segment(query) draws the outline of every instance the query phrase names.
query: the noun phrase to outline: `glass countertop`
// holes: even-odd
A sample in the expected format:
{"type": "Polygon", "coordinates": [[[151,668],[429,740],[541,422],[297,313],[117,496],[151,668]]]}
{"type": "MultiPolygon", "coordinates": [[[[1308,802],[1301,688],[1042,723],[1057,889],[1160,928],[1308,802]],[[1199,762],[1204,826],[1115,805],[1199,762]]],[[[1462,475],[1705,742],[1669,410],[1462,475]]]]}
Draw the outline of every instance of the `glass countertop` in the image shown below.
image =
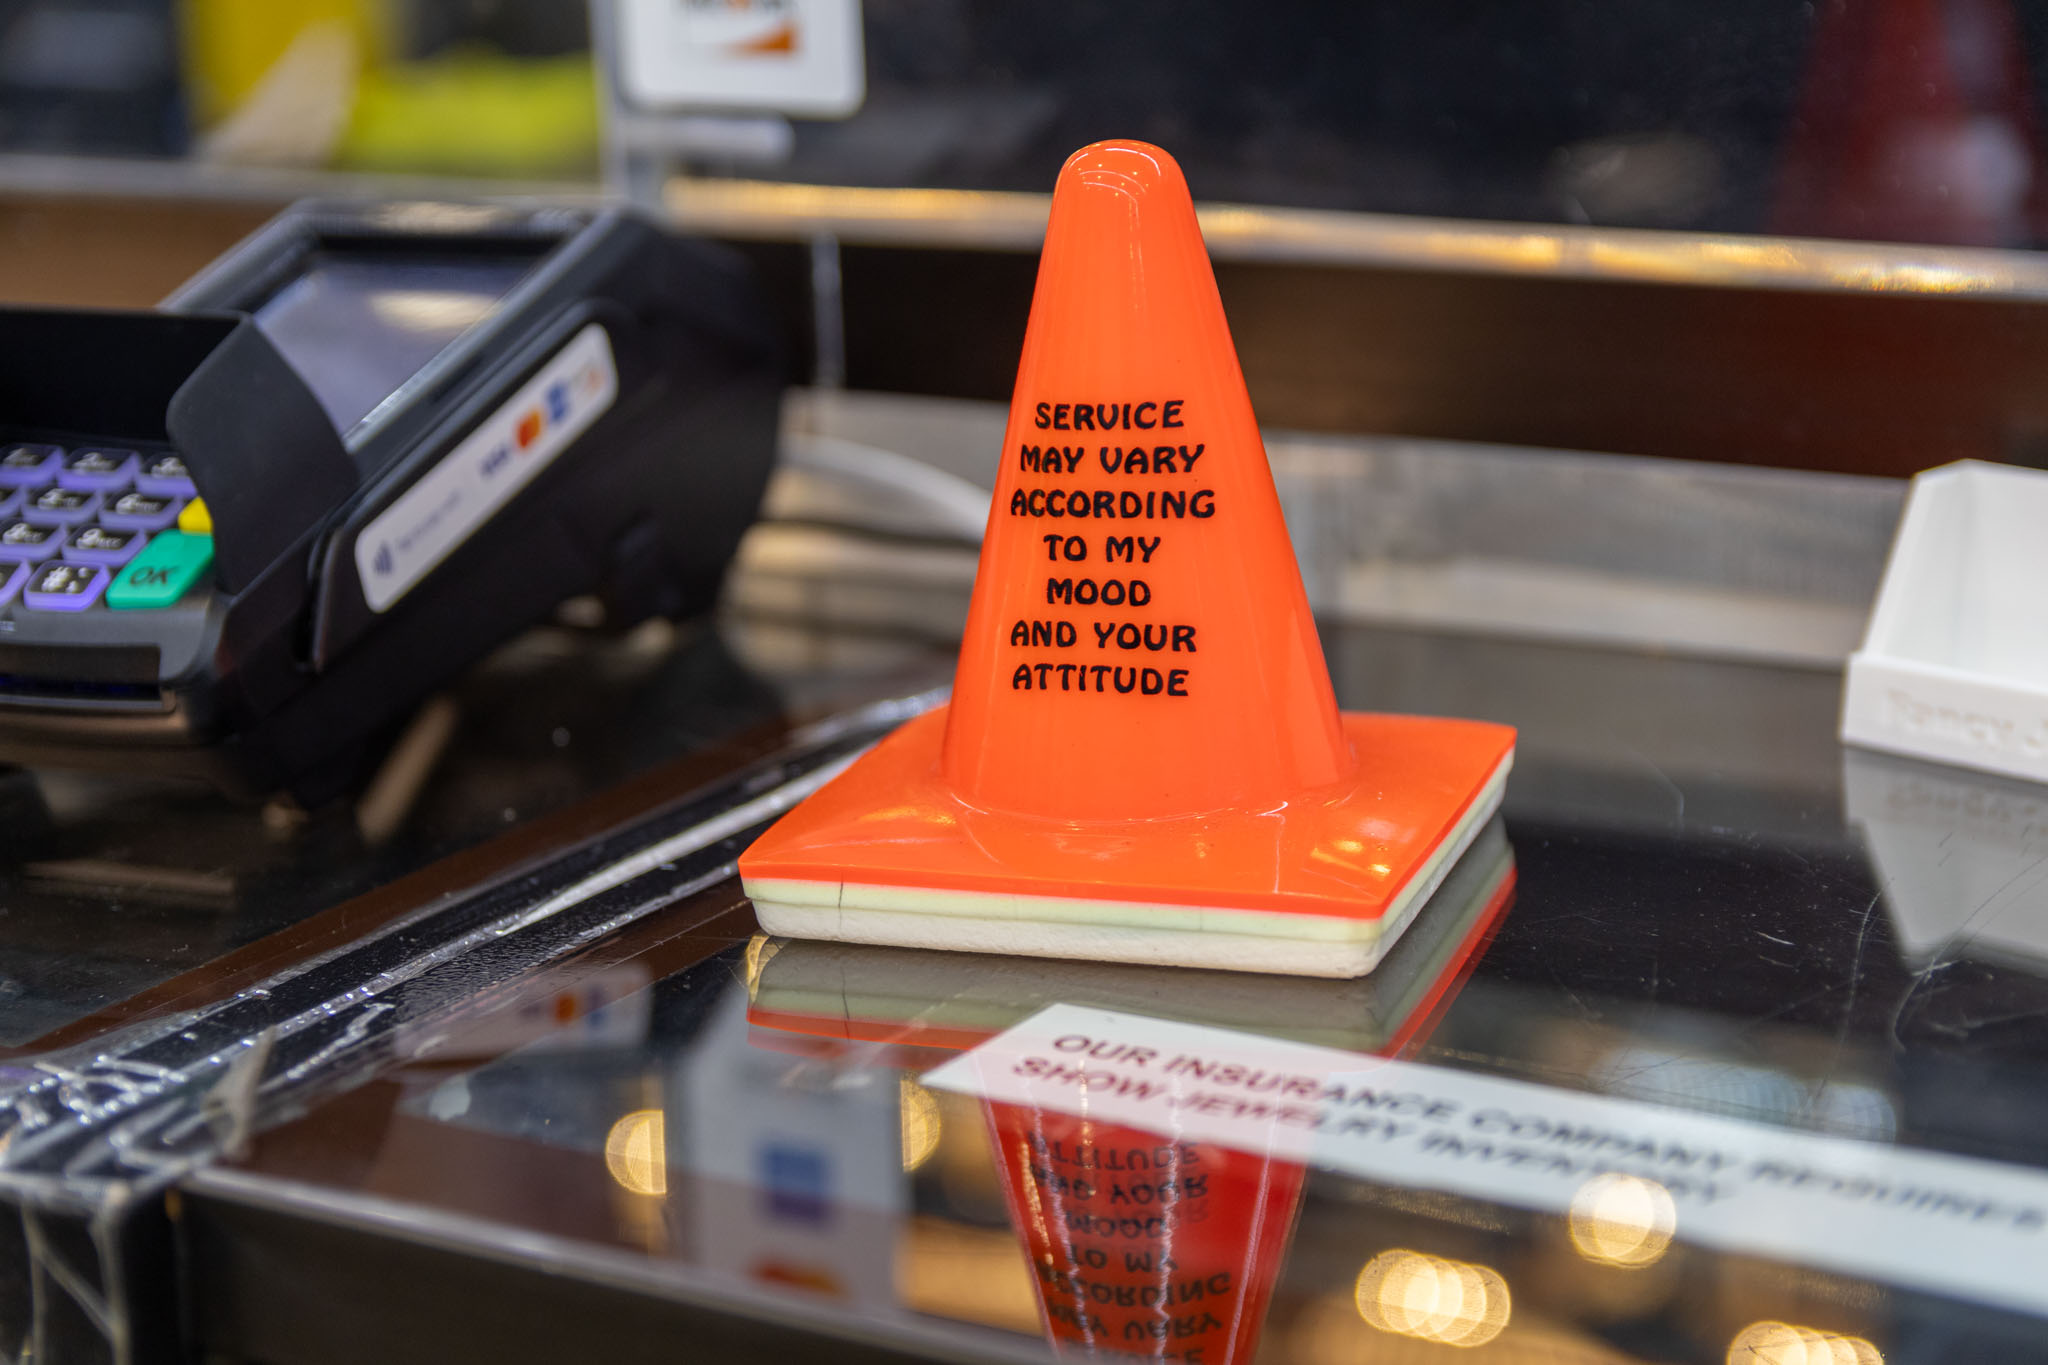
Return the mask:
{"type": "MultiPolygon", "coordinates": [[[[178,1209],[198,1340],[225,1359],[447,1358],[447,1352],[652,1358],[693,1339],[711,1354],[984,1360],[1100,1357],[1200,1361],[2013,1361],[2048,1358],[2048,906],[2039,789],[1843,748],[1834,738],[1840,679],[1833,671],[1326,624],[1324,641],[1344,707],[1476,716],[1521,727],[1506,805],[1371,977],[1334,981],[767,939],[729,876],[433,1021],[399,1031],[388,1066],[186,1178],[178,1209]],[[1304,1145],[1277,1119],[1258,1140],[1191,1115],[1151,1120],[958,1081],[1046,1020],[1085,1018],[1314,1082],[1377,1116],[1304,1145]],[[1402,1121],[1446,1130],[1391,1157],[1402,1121]]],[[[943,647],[733,628],[728,645],[705,639],[733,721],[922,687],[947,675],[943,647]]],[[[532,720],[532,758],[609,753],[607,778],[645,759],[628,738],[664,724],[593,712],[556,752],[552,716],[532,720]]],[[[549,800],[531,786],[408,830],[423,851],[473,838],[497,806],[549,800]]],[[[349,866],[275,876],[301,888],[366,874],[349,866]]],[[[546,770],[503,762],[496,780],[536,785],[546,770]]]]}
{"type": "Polygon", "coordinates": [[[782,744],[794,723],[937,678],[941,652],[916,642],[876,640],[857,653],[805,643],[793,653],[775,631],[757,630],[736,650],[728,632],[655,623],[624,636],[551,628],[521,636],[428,705],[363,792],[309,812],[282,798],[263,806],[229,798],[195,782],[87,772],[0,770],[8,855],[0,873],[0,1059],[100,1044],[126,1030],[200,1006],[288,964],[305,960],[459,889],[556,853],[782,744]]]}

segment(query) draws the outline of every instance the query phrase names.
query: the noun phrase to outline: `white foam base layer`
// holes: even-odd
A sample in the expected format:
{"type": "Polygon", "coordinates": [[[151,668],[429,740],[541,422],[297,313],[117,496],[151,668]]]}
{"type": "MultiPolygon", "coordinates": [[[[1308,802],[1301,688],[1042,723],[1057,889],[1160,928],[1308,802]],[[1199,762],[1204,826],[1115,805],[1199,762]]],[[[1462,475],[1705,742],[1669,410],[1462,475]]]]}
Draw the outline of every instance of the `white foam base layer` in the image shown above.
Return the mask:
{"type": "Polygon", "coordinates": [[[1377,919],[1124,901],[910,888],[875,884],[747,878],[744,885],[764,932],[784,937],[922,948],[1347,978],[1364,975],[1374,968],[1476,838],[1501,801],[1512,754],[1502,762],[1444,840],[1377,919]]]}

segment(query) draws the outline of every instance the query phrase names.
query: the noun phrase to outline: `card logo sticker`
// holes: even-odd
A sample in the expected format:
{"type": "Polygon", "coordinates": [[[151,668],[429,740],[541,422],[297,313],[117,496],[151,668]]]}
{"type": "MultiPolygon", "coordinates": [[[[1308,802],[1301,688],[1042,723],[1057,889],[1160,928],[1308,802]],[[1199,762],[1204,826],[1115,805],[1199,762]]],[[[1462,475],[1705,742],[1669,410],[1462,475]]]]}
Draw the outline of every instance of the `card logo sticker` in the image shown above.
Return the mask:
{"type": "Polygon", "coordinates": [[[584,328],[506,402],[363,529],[356,542],[355,557],[367,604],[376,612],[386,611],[532,480],[616,401],[618,383],[614,360],[604,328],[594,322],[584,328]]]}

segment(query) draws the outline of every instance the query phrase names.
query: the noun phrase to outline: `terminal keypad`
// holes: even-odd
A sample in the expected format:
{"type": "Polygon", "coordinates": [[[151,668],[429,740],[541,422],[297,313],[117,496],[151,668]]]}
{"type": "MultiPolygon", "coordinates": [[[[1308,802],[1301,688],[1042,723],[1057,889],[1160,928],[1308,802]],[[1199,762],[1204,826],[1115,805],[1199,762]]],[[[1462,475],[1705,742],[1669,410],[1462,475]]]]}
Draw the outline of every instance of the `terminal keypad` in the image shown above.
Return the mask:
{"type": "Polygon", "coordinates": [[[106,589],[110,576],[105,566],[56,561],[35,567],[23,588],[22,599],[32,609],[54,611],[81,611],[93,604],[106,589]]]}
{"type": "Polygon", "coordinates": [[[23,518],[33,523],[69,526],[85,524],[100,510],[102,494],[57,486],[52,486],[35,492],[25,503],[22,510],[23,518]]]}
{"type": "Polygon", "coordinates": [[[65,488],[104,492],[129,486],[141,461],[137,451],[94,447],[79,447],[66,456],[58,474],[58,483],[65,488]]]}
{"type": "Polygon", "coordinates": [[[61,547],[64,531],[60,526],[33,523],[25,520],[15,520],[0,529],[0,560],[20,562],[38,562],[56,555],[61,547]]]}
{"type": "Polygon", "coordinates": [[[54,480],[65,453],[59,446],[36,443],[18,443],[8,447],[0,457],[0,484],[15,487],[40,486],[54,480]]]}
{"type": "Polygon", "coordinates": [[[127,490],[104,504],[98,520],[101,525],[116,528],[143,531],[155,531],[167,528],[175,521],[184,504],[178,497],[127,490]]]}
{"type": "Polygon", "coordinates": [[[212,561],[212,537],[173,527],[210,526],[185,463],[175,453],[96,444],[67,447],[38,442],[0,443],[0,606],[33,612],[129,611],[159,609],[173,605],[207,577],[212,561]]]}
{"type": "Polygon", "coordinates": [[[61,553],[64,559],[77,562],[118,566],[133,558],[148,538],[142,531],[111,528],[96,523],[73,530],[66,538],[61,553]]]}
{"type": "Polygon", "coordinates": [[[179,455],[166,452],[148,457],[142,462],[140,470],[135,479],[135,486],[138,492],[178,498],[191,498],[196,492],[187,468],[179,455]]]}

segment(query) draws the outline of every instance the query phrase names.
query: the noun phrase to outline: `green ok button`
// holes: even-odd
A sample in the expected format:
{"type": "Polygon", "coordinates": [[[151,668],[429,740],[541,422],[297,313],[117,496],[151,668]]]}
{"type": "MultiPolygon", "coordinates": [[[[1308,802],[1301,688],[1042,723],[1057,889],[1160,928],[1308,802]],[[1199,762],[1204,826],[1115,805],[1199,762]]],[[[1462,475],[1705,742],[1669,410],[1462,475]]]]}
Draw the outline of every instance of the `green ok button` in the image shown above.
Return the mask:
{"type": "Polygon", "coordinates": [[[172,606],[210,566],[213,558],[213,537],[167,530],[155,536],[121,572],[107,590],[105,602],[112,609],[144,609],[172,606]]]}

